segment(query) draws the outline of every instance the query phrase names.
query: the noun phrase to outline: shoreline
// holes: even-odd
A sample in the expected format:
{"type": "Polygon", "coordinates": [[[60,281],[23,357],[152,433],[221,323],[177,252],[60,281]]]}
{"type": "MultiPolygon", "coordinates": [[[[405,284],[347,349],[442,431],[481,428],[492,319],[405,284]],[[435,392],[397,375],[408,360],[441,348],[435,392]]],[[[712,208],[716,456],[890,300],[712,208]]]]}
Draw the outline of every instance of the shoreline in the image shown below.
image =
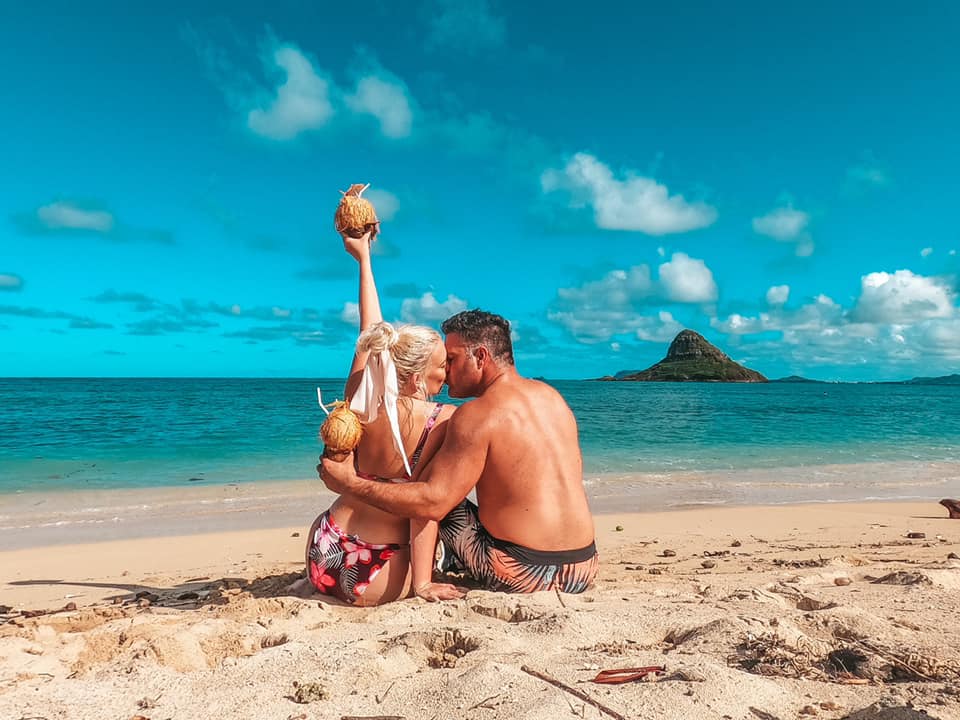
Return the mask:
{"type": "MultiPolygon", "coordinates": [[[[336,498],[315,478],[309,479],[136,488],[25,492],[0,495],[0,546],[11,549],[130,539],[302,526],[305,530],[313,519],[336,498]]],[[[912,461],[790,467],[767,470],[708,472],[586,474],[584,484],[593,514],[669,512],[691,508],[779,507],[813,504],[827,506],[847,503],[937,501],[943,497],[960,496],[960,463],[912,461]]]]}

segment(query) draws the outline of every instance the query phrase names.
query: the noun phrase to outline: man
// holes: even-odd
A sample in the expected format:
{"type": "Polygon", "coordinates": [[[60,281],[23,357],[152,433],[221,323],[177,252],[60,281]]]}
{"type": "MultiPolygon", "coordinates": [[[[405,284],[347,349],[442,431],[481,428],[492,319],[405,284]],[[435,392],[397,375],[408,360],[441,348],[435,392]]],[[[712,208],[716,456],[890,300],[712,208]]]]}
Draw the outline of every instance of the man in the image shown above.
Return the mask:
{"type": "Polygon", "coordinates": [[[447,425],[442,445],[430,461],[418,468],[413,479],[423,481],[402,484],[380,483],[359,478],[354,471],[352,457],[340,463],[325,458],[318,470],[328,488],[342,494],[350,494],[384,510],[407,517],[440,520],[440,538],[472,576],[489,589],[520,593],[551,589],[574,593],[585,591],[595,577],[598,563],[592,520],[582,482],[582,464],[575,418],[561,396],[550,385],[521,377],[514,366],[509,324],[504,318],[477,309],[460,313],[443,322],[447,355],[447,381],[450,397],[476,397],[456,410],[447,425]],[[478,506],[464,498],[475,486],[478,506]]]}

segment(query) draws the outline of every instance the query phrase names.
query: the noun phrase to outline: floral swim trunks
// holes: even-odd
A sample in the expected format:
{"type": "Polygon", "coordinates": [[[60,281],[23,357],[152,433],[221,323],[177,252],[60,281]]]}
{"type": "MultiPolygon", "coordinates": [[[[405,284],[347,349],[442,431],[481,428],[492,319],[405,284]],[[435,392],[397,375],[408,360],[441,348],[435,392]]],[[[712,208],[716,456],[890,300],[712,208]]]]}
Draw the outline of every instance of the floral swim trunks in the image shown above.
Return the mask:
{"type": "Polygon", "coordinates": [[[323,594],[340,596],[348,602],[356,602],[397,551],[406,548],[406,544],[373,544],[362,541],[357,536],[344,533],[336,524],[328,511],[323,514],[311,540],[308,569],[309,579],[316,589],[323,594]]]}
{"type": "Polygon", "coordinates": [[[486,589],[512,593],[525,593],[555,589],[567,593],[580,593],[588,588],[596,576],[598,568],[598,557],[595,543],[579,549],[556,551],[544,551],[532,549],[493,537],[480,522],[477,506],[468,500],[464,500],[439,523],[439,536],[445,547],[470,575],[482,583],[486,589]]]}

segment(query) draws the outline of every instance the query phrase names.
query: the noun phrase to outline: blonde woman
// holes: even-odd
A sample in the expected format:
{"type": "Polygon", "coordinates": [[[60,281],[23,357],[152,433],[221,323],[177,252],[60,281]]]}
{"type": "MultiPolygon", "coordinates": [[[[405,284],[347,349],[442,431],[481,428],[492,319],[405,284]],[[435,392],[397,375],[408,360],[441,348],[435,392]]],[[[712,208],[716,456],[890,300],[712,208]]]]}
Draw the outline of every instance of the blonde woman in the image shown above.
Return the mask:
{"type": "MultiPolygon", "coordinates": [[[[409,482],[418,463],[425,463],[439,448],[454,406],[429,401],[444,386],[446,354],[442,337],[430,328],[412,325],[393,326],[383,320],[371,264],[370,241],[379,228],[369,225],[362,237],[343,236],[344,248],[359,263],[359,294],[360,332],[344,395],[364,424],[363,436],[353,458],[359,476],[383,482],[409,482]]],[[[461,598],[464,592],[453,585],[431,582],[438,523],[398,517],[344,495],[314,521],[308,536],[306,551],[307,579],[314,590],[356,605],[377,605],[409,596],[412,592],[429,600],[461,598]]]]}

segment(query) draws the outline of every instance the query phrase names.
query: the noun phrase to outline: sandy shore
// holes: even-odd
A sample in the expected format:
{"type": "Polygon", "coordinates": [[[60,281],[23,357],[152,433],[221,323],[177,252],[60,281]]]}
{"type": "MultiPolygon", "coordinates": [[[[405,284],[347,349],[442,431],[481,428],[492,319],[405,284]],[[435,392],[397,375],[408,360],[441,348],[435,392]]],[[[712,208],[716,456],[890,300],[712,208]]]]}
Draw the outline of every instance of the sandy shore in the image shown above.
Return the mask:
{"type": "Polygon", "coordinates": [[[199,717],[296,719],[389,716],[408,718],[781,718],[960,718],[960,631],[960,559],[960,521],[949,521],[936,503],[875,503],[705,509],[596,517],[603,566],[596,586],[579,597],[544,593],[519,597],[471,590],[466,600],[432,605],[415,598],[372,610],[286,596],[282,590],[302,565],[303,526],[2,551],[0,638],[0,718],[192,719],[199,717]],[[600,686],[590,682],[600,669],[663,665],[667,674],[659,681],[600,686]],[[598,703],[603,709],[526,671],[545,674],[598,703]],[[30,618],[22,610],[56,609],[30,618]]]}

